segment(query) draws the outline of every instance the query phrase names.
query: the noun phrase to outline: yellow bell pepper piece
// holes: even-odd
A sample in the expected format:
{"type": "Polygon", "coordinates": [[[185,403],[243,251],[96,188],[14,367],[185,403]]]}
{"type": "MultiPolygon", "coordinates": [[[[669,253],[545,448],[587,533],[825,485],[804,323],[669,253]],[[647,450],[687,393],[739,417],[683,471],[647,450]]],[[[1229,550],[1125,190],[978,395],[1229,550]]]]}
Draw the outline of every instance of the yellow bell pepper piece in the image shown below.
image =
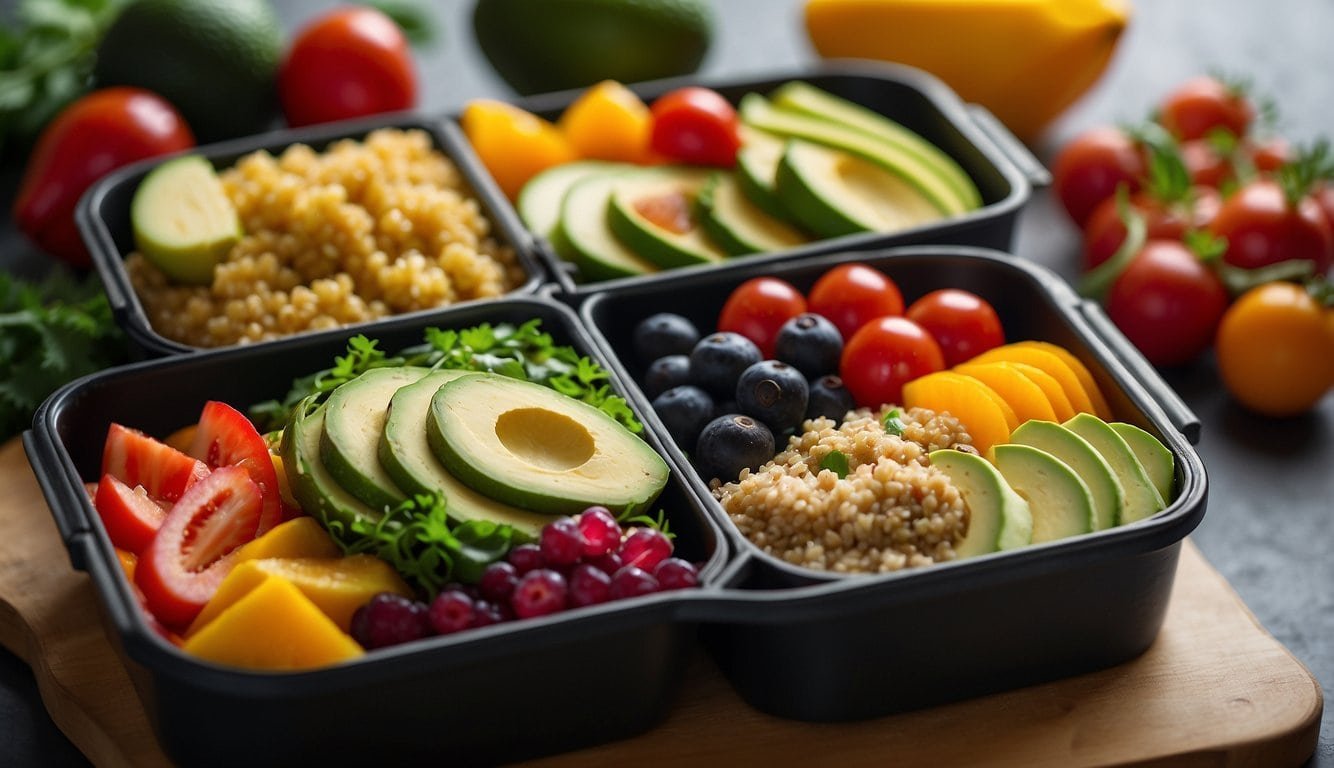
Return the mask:
{"type": "Polygon", "coordinates": [[[557,124],[577,153],[584,158],[633,163],[648,161],[649,151],[650,111],[646,104],[630,89],[616,81],[605,80],[589,88],[567,107],[557,124]]]}
{"type": "Polygon", "coordinates": [[[464,132],[484,165],[510,200],[515,200],[523,186],[529,179],[547,168],[577,159],[578,155],[563,133],[552,123],[517,107],[499,101],[483,99],[470,102],[465,108],[461,121],[464,132]]]}

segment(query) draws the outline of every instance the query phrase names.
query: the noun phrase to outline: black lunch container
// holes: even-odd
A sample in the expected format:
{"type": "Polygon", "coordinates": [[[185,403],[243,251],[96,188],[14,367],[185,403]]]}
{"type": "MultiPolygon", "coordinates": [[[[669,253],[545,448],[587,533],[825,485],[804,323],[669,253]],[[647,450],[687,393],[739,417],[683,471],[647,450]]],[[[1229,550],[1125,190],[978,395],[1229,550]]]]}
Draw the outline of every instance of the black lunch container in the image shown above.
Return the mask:
{"type": "MultiPolygon", "coordinates": [[[[742,77],[701,81],[695,78],[674,78],[628,86],[647,102],[671,90],[688,85],[702,85],[716,90],[735,105],[748,92],[767,94],[788,81],[799,80],[878,112],[909,128],[953,158],[973,180],[982,195],[982,206],[964,215],[933,222],[892,233],[867,233],[815,241],[794,249],[735,258],[757,265],[818,254],[916,244],[945,243],[1007,249],[1011,246],[1018,213],[1030,198],[1033,187],[1049,184],[1051,175],[1013,135],[981,105],[965,105],[949,87],[928,73],[905,65],[855,60],[835,60],[813,67],[748,78],[742,77]]],[[[651,275],[582,283],[575,266],[560,259],[547,239],[534,236],[536,248],[564,292],[583,294],[656,281],[666,276],[716,269],[711,265],[684,267],[651,275]]],[[[582,89],[541,95],[515,102],[519,107],[553,120],[582,93],[582,89]]]]}
{"type": "MultiPolygon", "coordinates": [[[[1079,298],[1062,279],[1041,266],[1000,252],[956,246],[918,246],[866,253],[849,253],[677,275],[585,297],[580,315],[625,381],[639,382],[646,369],[631,347],[634,325],[655,312],[676,312],[690,318],[704,334],[713,330],[726,296],[744,280],[763,274],[785,279],[804,292],[832,266],[858,260],[882,270],[899,285],[907,302],[944,286],[973,291],[994,304],[1009,341],[1038,338],[1065,346],[1089,368],[1118,420],[1132,422],[1158,436],[1174,455],[1176,496],[1167,509],[1145,521],[1054,542],[883,575],[836,575],[790,565],[752,545],[734,526],[682,451],[665,438],[670,456],[727,533],[736,554],[717,599],[692,604],[690,615],[706,623],[703,637],[723,671],[748,703],[771,714],[809,721],[839,721],[872,717],[1027,685],[1111,666],[1137,656],[1152,643],[1164,619],[1181,541],[1198,524],[1205,511],[1207,477],[1192,444],[1198,437],[1198,420],[1093,303],[1079,298]]],[[[640,409],[666,435],[640,387],[632,388],[640,409]]]]}
{"type": "MultiPolygon", "coordinates": [[[[227,169],[248,153],[263,150],[277,155],[293,144],[305,144],[319,152],[340,139],[361,139],[378,128],[422,129],[431,137],[434,147],[454,163],[479,202],[482,213],[490,220],[496,240],[513,248],[526,278],[510,295],[532,294],[547,278],[534,252],[531,238],[454,123],[407,113],[400,113],[289,130],[280,130],[203,146],[183,153],[146,160],[110,173],[91,186],[76,208],[76,221],[104,287],[116,322],[125,330],[137,357],[157,357],[201,350],[163,336],[151,326],[142,303],[133,288],[123,262],[135,246],[130,215],[131,201],[141,181],[153,168],[180,154],[198,154],[208,159],[218,170],[227,169]]],[[[345,334],[342,328],[301,334],[328,340],[345,334]]],[[[386,320],[376,320],[351,327],[373,333],[386,320]]],[[[397,318],[426,317],[440,310],[430,309],[393,316],[397,318]]]]}
{"type": "MultiPolygon", "coordinates": [[[[113,421],[159,436],[194,421],[206,400],[216,399],[241,406],[284,395],[293,379],[330,366],[354,330],[138,363],[88,376],[62,388],[42,406],[25,441],[27,453],[75,567],[89,572],[111,631],[166,754],[178,763],[193,765],[285,765],[488,764],[553,753],[626,737],[654,726],[672,705],[695,637],[695,624],[682,616],[686,604],[717,581],[727,562],[726,539],[677,471],[651,511],[666,510],[679,556],[701,563],[701,589],[658,594],[396,646],[341,665],[295,673],[250,672],[212,664],[184,654],[149,628],[82,484],[98,478],[103,440],[113,421]]],[[[585,354],[600,355],[569,309],[541,297],[517,297],[443,310],[429,318],[399,318],[376,325],[375,336],[387,352],[421,343],[424,327],[463,328],[482,323],[520,323],[537,317],[558,344],[570,344],[585,354]]],[[[646,429],[646,441],[662,454],[658,436],[646,429]]]]}

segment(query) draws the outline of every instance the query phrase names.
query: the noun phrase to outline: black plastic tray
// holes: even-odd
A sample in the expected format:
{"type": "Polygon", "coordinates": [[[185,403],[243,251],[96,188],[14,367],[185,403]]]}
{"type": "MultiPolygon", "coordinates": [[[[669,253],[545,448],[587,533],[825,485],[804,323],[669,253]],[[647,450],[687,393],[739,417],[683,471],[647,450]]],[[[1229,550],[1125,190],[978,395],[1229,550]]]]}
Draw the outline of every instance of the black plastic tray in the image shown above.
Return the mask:
{"type": "MultiPolygon", "coordinates": [[[[869,233],[819,240],[797,248],[731,259],[724,266],[704,265],[669,270],[651,275],[581,283],[575,266],[559,258],[546,238],[534,236],[536,248],[564,293],[584,294],[655,281],[679,274],[730,268],[749,269],[755,265],[819,254],[914,244],[945,243],[1007,249],[1011,246],[1017,215],[1030,197],[1034,186],[1048,185],[1051,175],[1013,135],[982,106],[964,104],[950,88],[929,73],[907,66],[880,62],[835,60],[814,67],[757,76],[700,81],[694,78],[674,78],[628,86],[647,101],[683,85],[702,85],[712,88],[736,104],[747,92],[767,93],[790,80],[801,80],[888,116],[932,142],[961,165],[981,191],[983,206],[962,216],[921,225],[890,234],[869,233]]],[[[553,120],[582,93],[581,89],[541,95],[516,102],[518,106],[553,120]]]]}
{"type": "MultiPolygon", "coordinates": [[[[869,253],[839,254],[756,266],[748,270],[677,275],[584,298],[580,315],[625,381],[640,381],[645,368],[632,354],[632,331],[638,321],[658,311],[673,311],[691,318],[704,333],[716,326],[717,314],[730,290],[758,273],[779,276],[805,291],[833,265],[864,260],[893,277],[908,302],[938,287],[959,287],[979,294],[995,305],[1009,340],[1042,339],[1066,346],[1088,366],[1118,419],[1138,424],[1160,437],[1175,456],[1177,498],[1167,509],[1146,521],[1055,542],[892,574],[846,576],[813,571],[783,562],[750,543],[734,526],[680,449],[665,437],[670,456],[726,532],[737,555],[718,599],[694,604],[691,616],[707,622],[704,636],[723,670],[750,704],[770,713],[804,720],[829,721],[865,718],[1016,687],[1110,666],[1136,656],[1150,645],[1163,622],[1181,541],[1198,523],[1205,512],[1206,480],[1203,465],[1191,445],[1199,433],[1199,421],[1092,303],[1082,300],[1054,272],[1001,252],[955,246],[920,246],[869,253]]],[[[637,384],[633,395],[656,428],[667,434],[637,384]]]]}
{"type": "MultiPolygon", "coordinates": [[[[144,176],[157,165],[179,154],[198,154],[208,159],[218,170],[229,167],[246,154],[262,149],[277,155],[293,144],[304,143],[318,151],[343,138],[361,139],[377,128],[423,129],[432,139],[433,145],[454,163],[480,203],[482,212],[490,219],[497,240],[512,247],[527,279],[509,295],[532,294],[547,277],[533,250],[532,239],[455,124],[449,120],[430,118],[410,113],[400,113],[289,130],[280,130],[203,146],[184,153],[149,159],[112,172],[95,183],[81,199],[75,213],[78,226],[106,291],[115,321],[125,330],[137,357],[155,357],[202,350],[165,337],[153,329],[122,262],[134,247],[129,210],[133,196],[144,176]]],[[[331,339],[345,334],[341,328],[300,334],[331,339]]],[[[389,318],[348,326],[371,333],[389,318]]],[[[392,319],[426,317],[441,311],[429,309],[397,315],[392,319]]]]}
{"type": "MultiPolygon", "coordinates": [[[[180,651],[149,628],[81,483],[97,478],[104,435],[113,420],[160,436],[193,421],[206,399],[217,399],[240,405],[283,396],[293,378],[329,366],[353,330],[138,363],[89,376],[63,387],[42,406],[24,440],[27,453],[75,567],[90,574],[113,639],[123,656],[165,752],[178,763],[194,765],[286,765],[487,764],[552,753],[633,735],[654,726],[672,704],[695,638],[695,624],[682,618],[685,605],[718,581],[729,557],[724,535],[676,471],[656,506],[667,511],[680,556],[701,563],[702,589],[657,594],[375,651],[352,663],[299,673],[247,672],[203,662],[180,651]]],[[[462,328],[482,322],[522,322],[536,317],[553,337],[597,358],[600,354],[568,308],[539,297],[518,297],[449,309],[431,319],[401,318],[377,324],[374,332],[388,351],[420,343],[424,326],[462,328]]],[[[646,429],[646,440],[662,454],[659,438],[646,429]]]]}

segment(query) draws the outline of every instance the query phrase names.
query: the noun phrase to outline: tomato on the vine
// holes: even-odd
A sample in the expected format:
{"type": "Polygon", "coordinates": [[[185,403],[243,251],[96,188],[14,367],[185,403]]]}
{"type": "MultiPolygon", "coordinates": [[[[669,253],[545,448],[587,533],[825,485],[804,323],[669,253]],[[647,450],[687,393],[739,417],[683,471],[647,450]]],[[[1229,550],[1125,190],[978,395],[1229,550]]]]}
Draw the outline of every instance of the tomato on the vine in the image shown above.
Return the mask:
{"type": "Polygon", "coordinates": [[[1245,185],[1224,201],[1209,229],[1214,234],[1227,240],[1227,248],[1223,257],[1227,263],[1240,268],[1253,269],[1284,261],[1303,259],[1312,261],[1318,274],[1325,274],[1334,258],[1334,236],[1316,200],[1307,194],[1293,201],[1277,181],[1261,179],[1245,185]]]}
{"type": "Polygon", "coordinates": [[[1303,287],[1292,283],[1275,282],[1261,285],[1246,292],[1224,314],[1217,334],[1216,353],[1220,375],[1230,394],[1244,406],[1259,413],[1272,416],[1290,416],[1310,410],[1334,385],[1334,308],[1323,306],[1303,287]]]}
{"type": "Polygon", "coordinates": [[[650,108],[652,120],[650,131],[650,149],[667,158],[689,164],[732,167],[741,144],[739,118],[733,106],[717,92],[703,87],[691,86],[668,92],[654,101],[650,108]]]}
{"type": "Polygon", "coordinates": [[[1219,277],[1182,243],[1171,240],[1153,240],[1146,244],[1111,285],[1106,298],[1107,313],[1124,335],[1155,365],[1175,365],[1189,362],[1206,349],[1212,341],[1220,319],[1228,303],[1228,294],[1219,277]]]}
{"type": "Polygon", "coordinates": [[[1186,81],[1166,96],[1160,105],[1158,120],[1172,135],[1183,140],[1200,139],[1214,131],[1223,130],[1238,138],[1245,137],[1256,115],[1255,107],[1243,89],[1223,82],[1211,76],[1199,76],[1186,81]]]}
{"type": "Polygon", "coordinates": [[[1133,138],[1119,128],[1099,127],[1082,133],[1065,146],[1057,155],[1053,169],[1053,190],[1072,220],[1082,228],[1095,208],[1105,200],[1113,196],[1117,187],[1124,184],[1133,192],[1139,189],[1146,174],[1146,163],[1141,149],[1133,138]]]}
{"type": "Polygon", "coordinates": [[[1291,150],[1283,139],[1274,139],[1258,143],[1250,140],[1245,140],[1230,150],[1211,139],[1197,139],[1183,142],[1179,149],[1192,181],[1196,185],[1218,189],[1240,178],[1249,178],[1253,172],[1272,173],[1291,159],[1291,150]]]}
{"type": "Polygon", "coordinates": [[[266,443],[251,421],[233,407],[218,401],[209,401],[202,410],[189,453],[212,468],[231,466],[242,466],[259,488],[263,498],[262,512],[258,532],[262,534],[279,523],[282,518],[282,505],[276,471],[266,443]]]}
{"type": "MultiPolygon", "coordinates": [[[[1222,199],[1216,190],[1208,187],[1196,187],[1187,201],[1164,201],[1143,190],[1130,196],[1128,202],[1131,209],[1144,217],[1147,239],[1182,240],[1188,230],[1206,227],[1216,215],[1222,199]]],[[[1101,203],[1088,220],[1084,233],[1084,264],[1086,270],[1091,270],[1106,261],[1120,248],[1126,237],[1127,230],[1114,196],[1101,203]]]]}
{"type": "Polygon", "coordinates": [[[873,407],[888,403],[901,404],[903,385],[916,378],[944,369],[945,363],[941,349],[929,332],[913,321],[901,316],[882,316],[866,324],[848,340],[840,361],[839,374],[858,406],[873,407]]]}
{"type": "Polygon", "coordinates": [[[946,367],[953,367],[1004,343],[1004,332],[998,316],[991,304],[975,294],[957,289],[940,289],[927,294],[913,302],[904,315],[929,332],[941,349],[946,367]]]}
{"type": "Polygon", "coordinates": [[[839,330],[845,341],[849,340],[859,328],[878,317],[903,314],[904,302],[897,284],[881,271],[862,263],[856,262],[838,266],[828,271],[817,280],[808,295],[809,310],[830,320],[839,330]]]}
{"type": "Polygon", "coordinates": [[[798,289],[781,279],[766,276],[749,279],[734,289],[724,304],[717,325],[718,330],[738,333],[754,342],[766,358],[774,357],[774,346],[779,330],[790,319],[805,312],[807,308],[806,300],[798,289]]]}

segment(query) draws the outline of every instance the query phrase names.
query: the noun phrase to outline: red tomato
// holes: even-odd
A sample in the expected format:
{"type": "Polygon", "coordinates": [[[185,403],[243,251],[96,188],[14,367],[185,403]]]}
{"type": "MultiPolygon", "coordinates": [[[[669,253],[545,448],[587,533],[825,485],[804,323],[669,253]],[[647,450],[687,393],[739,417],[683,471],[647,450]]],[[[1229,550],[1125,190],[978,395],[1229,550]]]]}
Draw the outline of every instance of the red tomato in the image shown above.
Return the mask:
{"type": "Polygon", "coordinates": [[[1170,240],[1154,240],[1148,242],[1110,287],[1106,300],[1107,313],[1120,330],[1154,365],[1174,365],[1190,362],[1210,345],[1228,301],[1228,294],[1221,280],[1182,243],[1170,240]]]}
{"type": "Polygon", "coordinates": [[[1258,171],[1267,173],[1276,171],[1285,164],[1292,160],[1292,151],[1286,141],[1281,138],[1276,138],[1264,142],[1247,144],[1251,161],[1258,171]]]}
{"type": "Polygon", "coordinates": [[[1313,192],[1313,196],[1320,208],[1330,230],[1334,233],[1334,183],[1328,182],[1323,182],[1317,186],[1316,190],[1313,192]]]}
{"type": "Polygon", "coordinates": [[[1223,258],[1227,263],[1241,268],[1252,269],[1283,261],[1305,259],[1313,262],[1318,273],[1326,272],[1334,258],[1334,237],[1317,201],[1308,194],[1292,206],[1278,183],[1270,180],[1257,180],[1245,185],[1224,202],[1209,230],[1229,243],[1223,258]]]}
{"type": "Polygon", "coordinates": [[[151,92],[137,88],[117,87],[95,91],[71,103],[43,130],[28,161],[14,202],[13,213],[18,228],[42,249],[76,267],[86,268],[92,263],[74,222],[75,204],[92,183],[114,169],[142,159],[194,147],[194,137],[181,116],[170,104],[151,92]]]}
{"type": "Polygon", "coordinates": [[[929,293],[914,301],[904,315],[930,333],[940,348],[947,367],[955,366],[1004,343],[1004,332],[999,318],[991,305],[976,294],[956,289],[941,289],[929,293]]]}
{"type": "Polygon", "coordinates": [[[902,402],[902,388],[905,383],[924,375],[941,370],[945,367],[942,351],[930,334],[918,324],[904,317],[883,316],[873,320],[858,330],[846,344],[841,358],[839,375],[859,406],[872,407],[887,403],[897,404],[902,402]]]}
{"type": "MultiPolygon", "coordinates": [[[[1129,202],[1131,208],[1145,217],[1147,238],[1182,240],[1188,230],[1207,227],[1221,206],[1221,199],[1216,189],[1209,187],[1198,187],[1193,190],[1193,200],[1189,202],[1167,202],[1156,199],[1143,190],[1131,196],[1129,202]]],[[[1126,236],[1126,229],[1114,197],[1102,202],[1088,220],[1084,233],[1085,270],[1091,270],[1107,260],[1119,249],[1126,236]]]]}
{"type": "Polygon", "coordinates": [[[202,411],[189,453],[204,462],[211,468],[227,466],[242,466],[263,494],[263,513],[260,520],[259,533],[264,533],[282,520],[282,505],[276,472],[265,441],[248,418],[231,406],[217,401],[208,401],[202,411]]]}
{"type": "Polygon", "coordinates": [[[279,71],[278,88],[284,113],[290,126],[300,126],[413,108],[417,99],[417,78],[409,45],[400,28],[383,12],[366,6],[353,6],[336,9],[318,18],[300,31],[288,51],[279,71]]]}
{"type": "Polygon", "coordinates": [[[179,499],[189,487],[208,474],[208,467],[191,457],[138,431],[113,423],[108,431],[102,461],[102,474],[112,476],[130,487],[141,486],[155,500],[171,503],[179,499]]]}
{"type": "Polygon", "coordinates": [[[1056,158],[1053,170],[1053,190],[1073,221],[1082,228],[1095,208],[1104,200],[1113,196],[1118,185],[1125,183],[1132,192],[1138,190],[1146,173],[1145,160],[1137,143],[1124,132],[1115,128],[1103,127],[1089,130],[1075,138],[1060,151],[1056,158]]]}
{"type": "Polygon", "coordinates": [[[255,538],[263,504],[262,492],[243,467],[228,466],[218,468],[192,487],[167,514],[158,532],[141,554],[136,569],[135,582],[141,590],[151,614],[168,627],[184,627],[200,612],[232,567],[237,548],[255,538]]]}
{"type": "Polygon", "coordinates": [[[718,330],[734,332],[746,337],[757,345],[766,358],[772,358],[774,354],[774,345],[778,332],[786,321],[807,311],[807,301],[796,288],[781,279],[770,277],[758,277],[745,281],[730,294],[721,311],[718,322],[718,330]]]}
{"type": "Polygon", "coordinates": [[[1238,88],[1227,85],[1212,77],[1200,76],[1186,81],[1166,97],[1159,107],[1159,122],[1174,136],[1183,140],[1199,139],[1216,130],[1224,130],[1239,138],[1246,135],[1256,114],[1254,106],[1244,92],[1238,88]]]}
{"type": "Polygon", "coordinates": [[[94,506],[114,546],[137,554],[146,547],[158,530],[166,514],[166,507],[155,499],[141,486],[130,487],[112,475],[104,475],[97,485],[94,500],[94,506]]]}
{"type": "Polygon", "coordinates": [[[732,105],[718,93],[706,88],[691,86],[668,92],[653,102],[651,110],[650,146],[653,151],[673,160],[689,164],[731,167],[735,164],[736,154],[741,145],[738,116],[732,105]]]}
{"type": "Polygon", "coordinates": [[[881,272],[865,264],[855,262],[835,267],[819,278],[808,295],[809,311],[823,316],[837,326],[846,342],[863,326],[877,317],[903,314],[904,304],[901,292],[893,280],[881,272]]]}
{"type": "Polygon", "coordinates": [[[1281,138],[1261,143],[1245,142],[1239,151],[1242,155],[1240,160],[1219,152],[1214,143],[1206,139],[1198,139],[1181,143],[1181,152],[1193,184],[1217,189],[1241,176],[1246,177],[1251,170],[1263,173],[1274,172],[1291,158],[1290,148],[1281,138]],[[1238,163],[1251,166],[1240,173],[1237,167],[1238,163]]]}

